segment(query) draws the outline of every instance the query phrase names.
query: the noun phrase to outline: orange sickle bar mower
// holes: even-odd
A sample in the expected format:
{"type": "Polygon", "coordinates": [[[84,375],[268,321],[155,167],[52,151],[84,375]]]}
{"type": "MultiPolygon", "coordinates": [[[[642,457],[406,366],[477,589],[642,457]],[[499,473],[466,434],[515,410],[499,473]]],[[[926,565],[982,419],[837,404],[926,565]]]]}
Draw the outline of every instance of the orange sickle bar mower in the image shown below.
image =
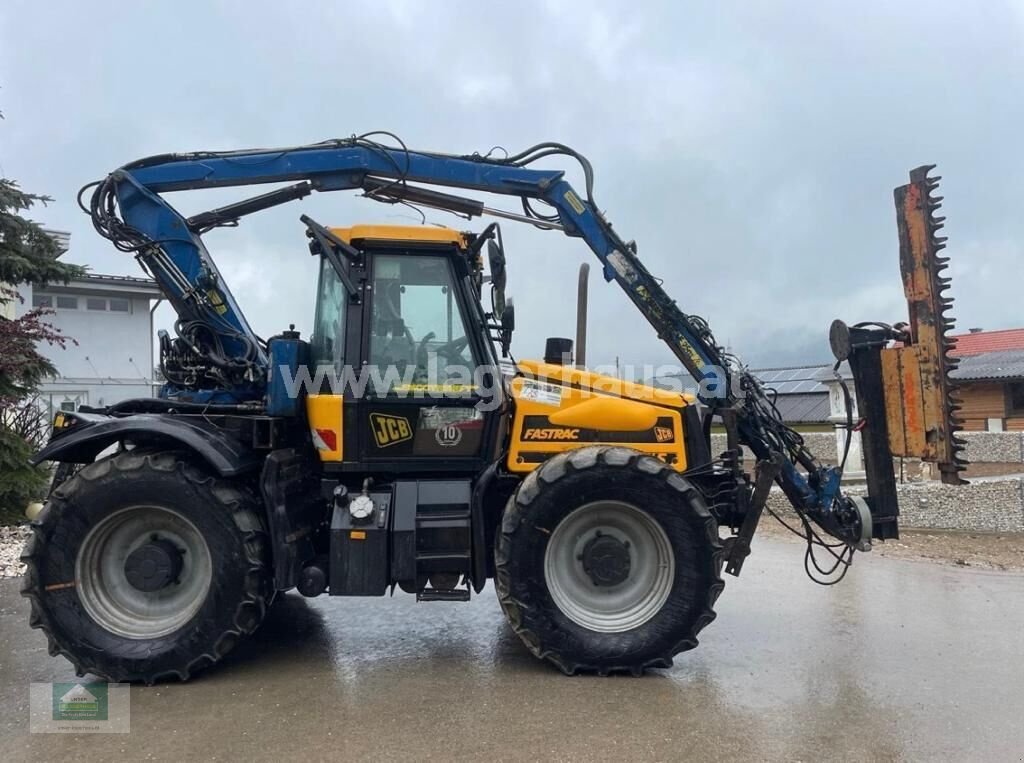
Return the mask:
{"type": "Polygon", "coordinates": [[[868,488],[875,502],[873,536],[882,539],[899,537],[896,522],[898,508],[892,457],[916,458],[937,464],[944,484],[963,484],[960,474],[967,464],[962,456],[964,441],[956,437],[961,425],[957,416],[960,406],[950,374],[959,362],[949,354],[955,344],[946,334],[955,325],[948,313],[954,300],[947,295],[950,279],[942,275],[949,258],[938,254],[945,248],[946,238],[938,235],[945,218],[936,215],[943,197],[934,196],[940,177],[927,177],[934,164],[911,170],[910,183],[895,189],[901,272],[909,310],[909,323],[892,326],[871,323],[848,326],[841,321],[833,322],[830,338],[833,352],[840,361],[848,360],[856,387],[859,411],[862,418],[862,441],[868,488]]]}

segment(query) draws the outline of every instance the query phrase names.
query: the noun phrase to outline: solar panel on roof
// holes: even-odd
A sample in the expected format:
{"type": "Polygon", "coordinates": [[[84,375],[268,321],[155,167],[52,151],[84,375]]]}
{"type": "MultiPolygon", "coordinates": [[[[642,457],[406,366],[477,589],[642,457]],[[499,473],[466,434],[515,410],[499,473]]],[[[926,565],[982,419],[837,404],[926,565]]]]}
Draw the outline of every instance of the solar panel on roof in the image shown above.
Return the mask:
{"type": "MultiPolygon", "coordinates": [[[[783,385],[809,381],[819,380],[823,378],[831,378],[828,367],[822,366],[807,366],[803,367],[768,369],[752,369],[752,373],[766,385],[782,393],[785,388],[787,394],[792,393],[792,388],[783,385]]],[[[825,386],[820,386],[812,390],[820,392],[828,390],[825,386]]],[[[812,388],[806,387],[800,391],[808,391],[812,388]]]]}

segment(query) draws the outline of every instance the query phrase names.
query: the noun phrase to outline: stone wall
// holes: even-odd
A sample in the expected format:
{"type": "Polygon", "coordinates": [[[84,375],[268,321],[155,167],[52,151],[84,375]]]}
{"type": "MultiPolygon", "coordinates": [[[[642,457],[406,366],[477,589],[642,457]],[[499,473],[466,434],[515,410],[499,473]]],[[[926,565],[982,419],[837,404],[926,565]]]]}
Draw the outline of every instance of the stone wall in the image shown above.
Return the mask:
{"type": "MultiPolygon", "coordinates": [[[[832,432],[808,432],[801,433],[809,450],[822,460],[826,462],[833,462],[837,460],[836,435],[832,432]]],[[[724,433],[712,433],[712,454],[717,455],[726,449],[726,437],[724,433]]]]}
{"type": "Polygon", "coordinates": [[[1024,463],[1024,432],[965,432],[958,435],[967,441],[965,456],[968,462],[979,463],[1024,463]]]}
{"type": "Polygon", "coordinates": [[[937,483],[911,483],[897,486],[901,515],[901,523],[908,527],[942,528],[967,530],[1024,532],[1024,497],[1021,478],[1010,478],[1003,480],[976,481],[968,485],[954,486],[937,483]]]}
{"type": "MultiPolygon", "coordinates": [[[[967,462],[980,463],[1024,463],[1024,432],[965,432],[958,435],[967,441],[966,456],[967,462]]],[[[811,452],[826,462],[834,462],[836,458],[836,438],[834,432],[810,432],[802,434],[811,452]]],[[[714,433],[712,437],[712,454],[718,454],[726,448],[726,436],[722,433],[714,433]]]]}
{"type": "MultiPolygon", "coordinates": [[[[996,532],[1024,532],[1024,480],[1018,477],[978,480],[967,485],[953,486],[937,482],[907,483],[897,485],[900,513],[900,525],[907,528],[942,529],[996,532]]],[[[779,489],[774,488],[769,499],[769,506],[774,510],[788,514],[792,513],[789,502],[779,489]]],[[[865,488],[861,485],[843,486],[848,494],[864,494],[865,488]]]]}
{"type": "MultiPolygon", "coordinates": [[[[897,485],[901,527],[996,532],[1024,532],[1024,479],[1017,477],[993,477],[973,479],[971,484],[960,486],[945,485],[935,480],[924,480],[917,474],[914,459],[904,463],[904,475],[909,481],[897,485]]],[[[974,463],[1024,463],[1024,432],[968,432],[960,434],[967,442],[966,459],[974,463]]],[[[811,452],[827,463],[836,461],[836,438],[833,432],[802,433],[811,452]]],[[[791,506],[778,488],[774,488],[768,502],[771,509],[792,515],[791,506]]],[[[725,434],[712,434],[712,452],[717,454],[726,448],[725,434]]],[[[844,484],[844,491],[856,495],[866,492],[863,484],[844,484]]]]}

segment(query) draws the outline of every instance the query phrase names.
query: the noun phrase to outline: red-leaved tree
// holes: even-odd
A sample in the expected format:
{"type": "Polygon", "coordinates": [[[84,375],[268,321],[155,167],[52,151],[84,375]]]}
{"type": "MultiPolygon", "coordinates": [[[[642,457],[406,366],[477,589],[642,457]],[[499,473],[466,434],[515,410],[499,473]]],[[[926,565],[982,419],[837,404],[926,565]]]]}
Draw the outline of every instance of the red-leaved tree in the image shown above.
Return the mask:
{"type": "Polygon", "coordinates": [[[14,181],[0,178],[0,522],[20,519],[28,502],[41,498],[49,475],[45,469],[29,466],[28,459],[37,442],[38,434],[25,432],[25,421],[35,420],[24,407],[34,405],[34,394],[41,381],[56,372],[53,364],[38,351],[40,342],[63,347],[68,340],[46,321],[49,310],[41,308],[32,309],[19,317],[10,317],[10,305],[21,300],[14,287],[23,283],[41,284],[67,281],[83,272],[83,268],[58,261],[59,249],[54,239],[35,222],[22,215],[37,203],[47,203],[48,197],[23,192],[14,181]]]}

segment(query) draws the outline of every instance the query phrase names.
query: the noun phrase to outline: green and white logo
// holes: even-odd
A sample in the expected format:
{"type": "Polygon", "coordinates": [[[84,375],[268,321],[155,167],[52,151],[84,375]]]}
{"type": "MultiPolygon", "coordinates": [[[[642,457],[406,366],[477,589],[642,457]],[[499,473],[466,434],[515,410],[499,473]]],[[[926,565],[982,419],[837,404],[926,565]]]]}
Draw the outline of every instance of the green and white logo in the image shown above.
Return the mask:
{"type": "Polygon", "coordinates": [[[35,733],[66,733],[77,734],[130,733],[130,684],[111,684],[95,681],[49,683],[33,682],[30,686],[30,732],[35,733]]]}
{"type": "Polygon", "coordinates": [[[99,682],[87,682],[83,683],[52,683],[52,719],[56,721],[106,721],[108,717],[108,684],[99,682]]]}

